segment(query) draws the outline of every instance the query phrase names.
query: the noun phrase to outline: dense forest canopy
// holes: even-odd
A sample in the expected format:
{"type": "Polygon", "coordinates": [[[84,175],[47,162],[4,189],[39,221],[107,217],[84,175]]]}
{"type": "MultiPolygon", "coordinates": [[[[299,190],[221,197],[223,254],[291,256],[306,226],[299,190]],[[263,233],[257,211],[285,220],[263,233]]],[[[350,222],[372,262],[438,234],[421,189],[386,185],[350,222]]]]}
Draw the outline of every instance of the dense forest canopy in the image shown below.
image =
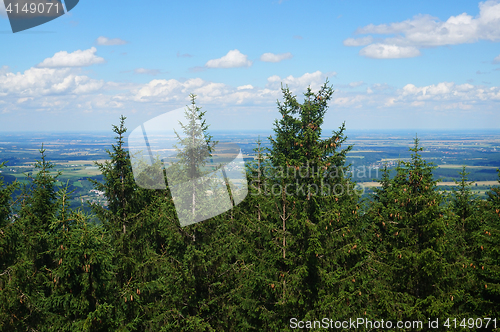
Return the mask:
{"type": "MultiPolygon", "coordinates": [[[[92,203],[92,214],[68,207],[69,189],[55,186],[58,176],[50,172],[53,167],[43,147],[29,184],[5,183],[0,176],[0,331],[278,331],[298,329],[350,329],[334,323],[360,319],[367,323],[356,326],[357,330],[378,330],[374,322],[401,322],[422,321],[423,327],[404,325],[399,331],[425,330],[430,321],[439,320],[439,326],[432,330],[466,330],[489,324],[487,330],[500,330],[500,186],[493,187],[485,200],[473,195],[465,166],[453,192],[440,192],[433,174],[434,166],[423,158],[419,138],[415,137],[411,158],[400,162],[392,171],[386,167],[379,187],[369,200],[362,199],[347,169],[346,157],[352,147],[346,145],[346,129],[343,123],[326,138],[321,128],[333,92],[326,82],[317,93],[308,88],[301,103],[287,88],[282,88],[283,100],[278,103],[279,118],[275,121],[269,149],[264,149],[259,140],[254,160],[246,165],[248,192],[244,200],[227,211],[206,220],[181,227],[174,200],[187,197],[194,203],[184,213],[195,213],[195,191],[186,191],[172,196],[172,189],[146,189],[137,185],[125,141],[125,116],[113,128],[117,140],[108,151],[109,161],[97,164],[105,181],[93,181],[94,188],[104,193],[108,206],[92,203]],[[14,190],[22,191],[15,203],[12,199],[14,190]]],[[[188,109],[185,130],[197,131],[197,137],[207,144],[209,154],[217,145],[204,121],[204,115],[192,95],[192,107],[188,109]],[[197,128],[193,119],[201,120],[203,125],[197,128]]],[[[205,155],[192,149],[182,155],[193,176],[202,177],[205,155]]],[[[189,141],[179,141],[179,147],[189,146],[189,141]]],[[[197,207],[204,210],[213,208],[208,205],[197,207]]]]}

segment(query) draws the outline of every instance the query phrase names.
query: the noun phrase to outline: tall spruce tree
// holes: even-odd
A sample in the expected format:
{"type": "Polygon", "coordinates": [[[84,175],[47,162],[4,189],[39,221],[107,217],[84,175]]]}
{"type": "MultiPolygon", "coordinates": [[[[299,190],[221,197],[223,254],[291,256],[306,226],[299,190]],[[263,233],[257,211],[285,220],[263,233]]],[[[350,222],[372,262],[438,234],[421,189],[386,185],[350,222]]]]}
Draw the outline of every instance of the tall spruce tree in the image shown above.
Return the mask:
{"type": "Polygon", "coordinates": [[[452,220],[456,228],[451,230],[451,234],[455,239],[455,247],[458,249],[456,253],[462,263],[459,267],[460,272],[457,275],[457,280],[460,283],[454,301],[454,315],[458,318],[466,318],[475,316],[481,310],[482,302],[478,289],[477,271],[476,266],[478,263],[479,258],[475,249],[477,247],[476,240],[476,236],[481,224],[481,201],[473,193],[471,187],[474,182],[467,179],[469,174],[466,169],[465,165],[459,173],[460,179],[454,183],[457,185],[452,189],[452,194],[450,199],[451,205],[445,213],[448,219],[452,220]]]}
{"type": "Polygon", "coordinates": [[[53,215],[57,212],[56,179],[60,173],[55,175],[51,174],[54,165],[48,162],[42,145],[41,152],[41,159],[36,162],[35,167],[37,171],[36,175],[28,176],[30,183],[24,186],[20,198],[18,216],[12,224],[12,234],[16,236],[14,244],[14,260],[7,270],[8,279],[2,279],[6,282],[2,292],[5,302],[2,301],[2,311],[8,313],[6,329],[19,330],[39,329],[46,330],[47,319],[50,315],[46,305],[51,293],[50,273],[56,265],[50,252],[51,237],[50,226],[53,215]]]}
{"type": "Polygon", "coordinates": [[[218,187],[213,175],[216,169],[206,166],[218,142],[212,140],[212,136],[208,132],[208,126],[204,117],[206,112],[196,105],[196,95],[190,94],[191,106],[185,110],[185,123],[180,122],[182,133],[176,132],[178,142],[175,146],[177,154],[171,166],[166,170],[169,181],[169,187],[176,201],[177,214],[182,226],[186,226],[217,214],[216,210],[218,206],[216,197],[220,197],[220,189],[225,190],[227,195],[226,185],[218,187]]]}
{"type": "MultiPolygon", "coordinates": [[[[191,105],[185,112],[185,122],[180,121],[184,136],[178,133],[178,162],[172,166],[189,170],[177,180],[181,183],[187,180],[196,186],[183,186],[175,198],[189,202],[186,212],[199,222],[184,224],[175,231],[181,239],[177,247],[169,246],[170,254],[180,263],[175,265],[178,271],[180,286],[183,290],[183,294],[172,301],[172,313],[178,315],[168,325],[177,330],[236,331],[241,326],[236,313],[237,298],[235,294],[238,290],[243,262],[240,252],[244,240],[237,235],[239,229],[232,210],[216,215],[221,210],[216,199],[227,199],[228,193],[234,196],[224,175],[224,184],[214,174],[224,172],[219,165],[214,168],[208,168],[208,159],[218,161],[213,152],[218,149],[217,153],[223,152],[218,142],[214,141],[208,130],[204,112],[195,103],[196,95],[190,94],[191,105]],[[207,219],[199,220],[200,216],[212,216],[207,219]],[[226,197],[217,195],[224,192],[226,197]]],[[[176,181],[169,181],[169,186],[177,185],[176,181]]],[[[179,216],[178,202],[176,200],[176,208],[179,216]]],[[[167,168],[167,177],[171,174],[167,168]]]]}
{"type": "Polygon", "coordinates": [[[424,160],[419,152],[423,150],[419,145],[419,139],[415,138],[414,147],[409,150],[413,152],[410,161],[399,162],[394,178],[388,181],[385,176],[385,185],[374,194],[374,202],[369,211],[371,222],[371,235],[379,262],[378,271],[379,286],[376,290],[378,309],[383,316],[394,320],[409,319],[427,321],[426,319],[449,316],[453,311],[454,299],[460,296],[459,277],[459,267],[464,263],[458,249],[455,245],[456,239],[454,220],[444,215],[445,209],[442,204],[443,197],[436,188],[437,181],[433,178],[432,171],[435,167],[424,160]]]}
{"type": "MultiPolygon", "coordinates": [[[[478,309],[477,316],[490,317],[498,317],[500,313],[500,186],[498,185],[492,188],[487,193],[487,200],[483,202],[479,212],[480,216],[479,225],[478,229],[475,233],[475,242],[472,251],[475,262],[478,277],[475,289],[475,293],[479,294],[482,304],[478,309]]],[[[500,169],[497,169],[498,175],[500,184],[500,169]]]]}
{"type": "Polygon", "coordinates": [[[299,103],[287,88],[282,88],[284,101],[278,103],[280,118],[275,121],[275,136],[270,138],[271,147],[267,156],[268,166],[262,179],[262,172],[253,172],[253,193],[260,193],[253,205],[260,209],[252,214],[252,219],[248,229],[251,233],[246,236],[253,247],[249,251],[253,257],[249,257],[247,263],[251,262],[249,277],[254,280],[245,285],[249,299],[246,304],[259,308],[255,311],[247,310],[248,321],[254,328],[264,330],[278,330],[288,325],[291,317],[310,318],[320,313],[337,315],[349,302],[348,296],[354,295],[353,268],[358,260],[354,256],[357,247],[355,234],[357,214],[357,195],[347,174],[346,155],[351,146],[341,150],[341,145],[346,141],[344,124],[328,138],[322,138],[322,125],[333,90],[326,82],[316,94],[308,87],[303,104],[299,103]],[[333,301],[339,297],[343,300],[332,305],[333,301]]]}
{"type": "Polygon", "coordinates": [[[71,196],[66,187],[58,190],[57,211],[52,217],[50,228],[51,239],[50,244],[50,251],[53,261],[57,262],[56,266],[50,271],[51,294],[46,303],[47,310],[50,314],[47,321],[48,330],[67,331],[107,331],[115,327],[112,317],[112,307],[109,302],[112,297],[110,282],[113,277],[111,264],[113,251],[104,232],[102,225],[91,222],[89,217],[80,210],[73,211],[68,207],[71,196]]]}
{"type": "Polygon", "coordinates": [[[104,183],[93,181],[95,188],[104,192],[107,203],[106,208],[95,203],[91,207],[102,223],[110,245],[114,248],[112,261],[114,277],[110,286],[110,291],[113,295],[110,304],[113,308],[112,319],[115,328],[132,331],[145,329],[148,320],[152,318],[151,304],[147,301],[153,301],[160,296],[156,278],[160,277],[164,265],[158,264],[163,238],[161,233],[163,229],[157,220],[151,216],[161,200],[168,201],[168,197],[157,191],[140,188],[135,182],[130,157],[126,149],[124,140],[126,129],[124,122],[126,118],[122,116],[118,126],[114,125],[113,130],[116,134],[116,143],[108,153],[111,159],[103,163],[96,163],[104,177],[104,183]]]}

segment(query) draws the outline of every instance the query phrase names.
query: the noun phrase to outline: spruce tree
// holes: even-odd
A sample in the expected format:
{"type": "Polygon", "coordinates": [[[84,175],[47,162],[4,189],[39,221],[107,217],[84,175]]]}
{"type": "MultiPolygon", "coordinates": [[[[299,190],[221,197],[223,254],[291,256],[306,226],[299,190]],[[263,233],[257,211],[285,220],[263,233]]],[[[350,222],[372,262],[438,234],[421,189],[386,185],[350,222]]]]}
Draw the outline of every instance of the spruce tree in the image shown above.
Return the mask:
{"type": "Polygon", "coordinates": [[[477,280],[477,271],[476,267],[478,258],[475,252],[476,242],[476,234],[480,226],[480,220],[481,216],[480,209],[482,204],[480,199],[472,193],[471,187],[474,182],[467,179],[469,174],[464,165],[459,173],[460,179],[455,182],[456,186],[452,188],[452,194],[446,198],[450,203],[446,208],[445,214],[448,223],[454,225],[454,228],[449,228],[450,233],[449,236],[454,238],[458,265],[458,272],[455,280],[458,286],[454,296],[453,316],[461,319],[473,317],[477,314],[482,302],[478,293],[477,280]]]}
{"type": "Polygon", "coordinates": [[[41,152],[41,159],[36,162],[35,167],[37,171],[36,175],[28,177],[30,181],[28,185],[24,185],[21,193],[18,216],[12,225],[12,232],[15,236],[13,244],[14,248],[14,260],[8,268],[2,293],[5,302],[2,301],[2,311],[8,313],[7,324],[7,329],[43,329],[50,314],[46,305],[51,293],[50,273],[56,265],[50,252],[50,247],[52,236],[50,229],[52,218],[57,210],[57,199],[55,182],[60,173],[52,176],[51,171],[54,165],[48,162],[42,145],[41,152]]]}
{"type": "MultiPolygon", "coordinates": [[[[190,94],[191,106],[185,110],[185,123],[179,122],[183,133],[175,132],[178,142],[175,146],[177,152],[171,166],[166,169],[169,187],[176,203],[177,215],[182,227],[217,215],[219,207],[221,212],[229,208],[230,200],[225,200],[221,193],[227,194],[229,184],[218,185],[216,174],[217,168],[207,165],[214,156],[212,154],[218,142],[212,140],[212,136],[208,132],[208,126],[204,117],[206,113],[196,106],[196,95],[190,94]]],[[[222,167],[221,172],[225,172],[222,167]]],[[[226,181],[226,178],[220,180],[226,181]]]]}
{"type": "MultiPolygon", "coordinates": [[[[475,243],[472,249],[473,255],[476,259],[474,263],[476,267],[478,278],[475,290],[479,295],[482,303],[477,312],[478,316],[489,317],[497,317],[500,313],[500,212],[500,185],[491,188],[487,193],[487,200],[484,201],[480,209],[480,217],[478,230],[475,233],[475,243]]],[[[500,169],[497,170],[499,178],[498,182],[500,183],[500,169]]]]}
{"type": "Polygon", "coordinates": [[[212,153],[219,147],[208,131],[208,125],[204,118],[205,113],[195,103],[195,95],[190,95],[192,105],[185,110],[185,122],[181,121],[182,133],[177,133],[177,160],[166,169],[169,190],[171,190],[180,223],[169,224],[169,236],[166,240],[165,253],[171,269],[168,273],[172,275],[165,298],[168,299],[165,329],[180,331],[226,331],[237,330],[238,323],[235,314],[236,301],[234,295],[237,290],[242,262],[239,252],[242,240],[235,234],[239,228],[231,210],[221,214],[215,213],[221,210],[215,199],[219,192],[225,192],[228,196],[229,182],[219,183],[213,174],[224,171],[219,167],[209,168],[209,159],[218,160],[212,153]]]}
{"type": "Polygon", "coordinates": [[[377,269],[379,273],[378,280],[381,286],[376,289],[378,309],[384,317],[395,320],[409,319],[426,321],[433,318],[449,316],[453,311],[454,300],[461,295],[459,291],[459,267],[464,263],[455,244],[457,239],[453,219],[447,218],[443,204],[443,197],[436,188],[437,182],[433,177],[432,171],[435,167],[424,160],[419,152],[423,150],[419,145],[419,139],[415,138],[414,147],[409,150],[413,152],[410,161],[399,162],[394,178],[387,182],[387,175],[385,179],[385,185],[375,193],[373,204],[369,212],[372,221],[370,234],[380,263],[377,269]]]}
{"type": "MultiPolygon", "coordinates": [[[[11,196],[13,192],[18,186],[19,184],[15,182],[8,185],[5,185],[3,176],[0,175],[0,228],[6,227],[10,222],[12,216],[11,203],[11,196]]],[[[5,167],[6,162],[2,162],[4,163],[0,163],[0,170],[5,167]]]]}
{"type": "MultiPolygon", "coordinates": [[[[267,167],[264,178],[259,178],[262,172],[252,172],[253,187],[250,194],[259,193],[253,204],[258,210],[254,208],[248,229],[252,256],[248,260],[251,264],[246,291],[250,300],[246,304],[258,307],[257,311],[248,310],[247,322],[256,329],[267,330],[278,330],[289,325],[290,317],[305,318],[320,314],[330,314],[348,305],[348,296],[341,293],[349,286],[347,280],[356,279],[352,275],[357,260],[352,256],[357,250],[355,235],[357,212],[357,197],[353,184],[347,175],[346,154],[353,147],[341,148],[346,139],[344,124],[328,138],[321,138],[323,121],[333,89],[325,83],[317,94],[308,87],[303,104],[299,103],[287,88],[282,88],[284,101],[278,103],[280,118],[275,121],[275,136],[270,138],[271,147],[266,157],[267,167]],[[343,300],[332,307],[332,302],[338,294],[343,300]]],[[[349,296],[354,294],[354,289],[349,289],[349,296]]]]}
{"type": "MultiPolygon", "coordinates": [[[[17,181],[8,185],[4,184],[3,178],[0,174],[0,330],[7,330],[12,327],[15,319],[10,307],[12,303],[11,295],[13,290],[10,286],[13,271],[12,267],[15,263],[17,258],[18,252],[17,244],[19,243],[19,233],[17,227],[13,223],[13,218],[11,206],[12,202],[11,196],[13,192],[18,186],[17,181]]],[[[5,162],[0,164],[0,170],[5,166],[5,162]]]]}
{"type": "Polygon", "coordinates": [[[73,211],[69,208],[70,194],[65,187],[58,191],[57,212],[52,219],[50,227],[51,240],[50,245],[50,253],[57,265],[50,271],[51,294],[46,303],[46,309],[50,314],[47,320],[47,326],[51,326],[49,330],[66,331],[78,331],[82,330],[101,331],[108,331],[116,326],[113,321],[111,301],[112,297],[110,282],[113,276],[111,263],[113,254],[113,249],[105,236],[102,224],[91,223],[89,217],[80,210],[73,211]]]}
{"type": "Polygon", "coordinates": [[[110,291],[114,295],[110,303],[113,307],[113,323],[122,328],[132,330],[139,330],[143,328],[145,323],[150,317],[147,311],[148,303],[147,299],[155,298],[158,290],[154,280],[157,276],[158,268],[152,267],[156,262],[162,240],[160,235],[161,229],[157,221],[151,219],[151,214],[158,200],[168,199],[157,191],[144,189],[137,186],[134,178],[129,154],[125,147],[124,136],[127,130],[124,123],[125,119],[122,115],[119,126],[113,125],[116,142],[108,152],[110,159],[104,163],[96,163],[104,176],[104,183],[93,181],[95,188],[104,192],[107,203],[105,207],[92,203],[93,210],[103,225],[104,231],[112,248],[114,248],[112,261],[114,277],[110,286],[110,291]]]}

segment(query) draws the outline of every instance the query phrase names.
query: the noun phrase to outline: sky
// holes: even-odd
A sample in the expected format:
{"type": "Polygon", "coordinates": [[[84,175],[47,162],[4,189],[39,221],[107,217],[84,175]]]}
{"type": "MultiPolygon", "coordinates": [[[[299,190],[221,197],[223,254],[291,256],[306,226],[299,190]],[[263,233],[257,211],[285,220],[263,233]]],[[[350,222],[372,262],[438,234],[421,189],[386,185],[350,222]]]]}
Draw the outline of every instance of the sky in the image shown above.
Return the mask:
{"type": "Polygon", "coordinates": [[[211,130],[271,130],[278,115],[277,101],[283,101],[281,85],[288,86],[301,102],[308,86],[316,92],[327,80],[334,90],[323,128],[336,129],[344,122],[348,130],[428,129],[444,130],[465,129],[500,129],[500,0],[475,1],[471,0],[409,1],[336,0],[322,1],[282,0],[226,1],[104,1],[82,0],[72,11],[48,23],[13,34],[2,2],[0,2],[0,131],[66,131],[83,132],[111,130],[113,124],[118,124],[120,115],[127,116],[126,127],[132,130],[147,120],[190,104],[189,94],[197,94],[197,105],[204,110],[211,130]]]}

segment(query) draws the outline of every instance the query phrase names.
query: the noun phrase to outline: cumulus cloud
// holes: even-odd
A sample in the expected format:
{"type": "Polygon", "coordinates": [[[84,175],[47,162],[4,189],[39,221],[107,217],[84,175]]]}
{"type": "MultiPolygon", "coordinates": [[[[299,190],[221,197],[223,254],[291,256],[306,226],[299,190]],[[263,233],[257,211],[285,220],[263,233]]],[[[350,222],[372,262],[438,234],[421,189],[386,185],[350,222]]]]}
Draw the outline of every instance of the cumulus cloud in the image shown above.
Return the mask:
{"type": "Polygon", "coordinates": [[[78,75],[68,68],[61,69],[55,68],[31,68],[22,73],[12,73],[10,72],[0,73],[0,91],[5,92],[7,96],[31,97],[35,98],[46,95],[69,94],[77,95],[80,94],[85,94],[97,91],[104,86],[103,80],[95,80],[83,75],[78,75]]]}
{"type": "Polygon", "coordinates": [[[84,112],[96,109],[104,111],[122,107],[122,103],[115,99],[115,95],[108,93],[111,89],[115,92],[122,88],[115,86],[102,80],[97,80],[80,74],[80,68],[43,68],[33,67],[21,72],[14,73],[3,67],[0,73],[0,99],[4,102],[0,106],[0,112],[9,113],[20,111],[25,112],[35,111],[39,112],[43,111],[70,112],[77,110],[84,112]]]}
{"type": "MultiPolygon", "coordinates": [[[[479,14],[475,17],[464,13],[449,17],[445,22],[429,15],[418,15],[405,21],[386,24],[375,25],[371,24],[356,30],[356,34],[376,34],[388,36],[380,42],[373,44],[371,40],[368,46],[360,50],[360,55],[376,58],[412,57],[420,55],[419,48],[461,44],[466,43],[474,43],[480,40],[486,40],[494,42],[500,41],[500,0],[490,0],[479,3],[479,14]]],[[[367,36],[357,39],[349,38],[344,41],[345,46],[360,46],[369,41],[372,36],[367,36]]]]}
{"type": "Polygon", "coordinates": [[[374,84],[367,88],[366,92],[362,92],[351,90],[337,90],[332,97],[332,104],[339,108],[359,109],[397,109],[402,111],[406,111],[411,109],[424,111],[433,110],[445,110],[450,111],[471,110],[475,109],[481,112],[488,110],[490,111],[495,110],[496,105],[500,99],[500,87],[486,87],[483,85],[473,85],[468,83],[462,84],[457,84],[453,82],[438,82],[440,83],[423,86],[417,86],[413,84],[406,84],[403,88],[397,89],[386,84],[374,84]]]}
{"type": "Polygon", "coordinates": [[[106,61],[101,57],[95,56],[96,50],[95,46],[87,50],[78,50],[74,52],[70,53],[63,51],[57,52],[54,56],[50,58],[46,58],[44,61],[37,65],[37,67],[42,68],[72,67],[80,67],[89,66],[95,64],[103,63],[106,61]]]}
{"type": "Polygon", "coordinates": [[[105,46],[120,45],[127,44],[128,42],[119,38],[108,39],[107,37],[101,36],[97,38],[96,43],[99,45],[105,46]]]}
{"type": "Polygon", "coordinates": [[[256,87],[249,84],[238,86],[231,86],[223,83],[206,81],[200,78],[195,78],[182,81],[174,79],[156,79],[132,89],[131,93],[123,96],[124,100],[148,104],[165,103],[173,104],[184,103],[189,93],[193,93],[197,95],[200,103],[216,105],[267,105],[272,108],[277,98],[282,97],[281,87],[281,83],[288,86],[292,91],[298,94],[302,93],[309,85],[315,92],[324,84],[326,77],[336,76],[336,72],[324,73],[318,71],[313,73],[307,73],[298,77],[290,76],[283,78],[276,75],[268,77],[266,87],[256,87]]]}
{"type": "MultiPolygon", "coordinates": [[[[116,83],[93,79],[81,73],[82,69],[75,67],[33,67],[21,73],[12,73],[8,67],[4,66],[0,68],[0,112],[13,112],[17,110],[32,111],[50,110],[88,112],[139,109],[144,112],[152,114],[159,111],[158,105],[162,105],[163,109],[182,107],[186,105],[190,93],[196,93],[200,105],[224,111],[236,106],[245,107],[249,110],[258,108],[275,110],[275,101],[282,98],[281,84],[286,85],[300,99],[308,87],[317,92],[328,77],[336,76],[335,72],[326,73],[318,71],[296,76],[281,77],[277,75],[269,76],[262,87],[244,83],[238,86],[195,78],[184,80],[168,79],[153,79],[144,84],[132,83],[116,83]]],[[[333,94],[330,105],[332,109],[373,111],[389,108],[391,112],[417,112],[433,110],[450,113],[464,111],[477,111],[485,116],[486,112],[493,112],[500,101],[500,87],[449,82],[439,82],[435,84],[420,86],[413,84],[407,84],[398,89],[384,83],[368,84],[362,81],[355,81],[345,85],[346,89],[338,90],[333,94]],[[367,89],[359,89],[365,85],[367,89]]],[[[154,73],[155,69],[139,68],[135,71],[144,74],[154,73]]]]}
{"type": "Polygon", "coordinates": [[[246,55],[242,54],[239,50],[235,49],[230,51],[224,56],[218,59],[213,59],[208,61],[205,66],[209,68],[225,68],[244,67],[248,67],[252,65],[252,61],[248,60],[246,55]]]}
{"type": "Polygon", "coordinates": [[[304,38],[302,36],[298,35],[294,35],[293,38],[298,40],[302,40],[304,38]]]}
{"type": "Polygon", "coordinates": [[[407,102],[420,101],[433,102],[442,109],[446,105],[450,105],[454,103],[462,103],[462,105],[474,105],[474,104],[486,101],[496,101],[500,100],[500,87],[485,87],[479,85],[475,86],[468,83],[458,85],[453,82],[441,82],[437,84],[419,87],[412,84],[408,84],[398,91],[397,102],[407,102]]]}
{"type": "Polygon", "coordinates": [[[415,57],[420,55],[420,51],[416,48],[411,46],[402,46],[382,44],[378,43],[369,45],[360,50],[359,54],[366,57],[377,59],[383,59],[406,58],[415,57]]]}
{"type": "Polygon", "coordinates": [[[264,53],[260,58],[261,61],[266,62],[278,62],[282,61],[286,59],[290,59],[294,56],[292,54],[288,52],[288,53],[277,54],[269,53],[264,53]]]}
{"type": "Polygon", "coordinates": [[[161,70],[157,69],[152,69],[140,68],[136,68],[138,69],[134,69],[134,73],[137,74],[153,75],[154,76],[159,74],[160,72],[161,74],[161,70]]]}
{"type": "Polygon", "coordinates": [[[277,96],[278,91],[269,91],[256,89],[251,85],[246,85],[235,88],[222,83],[211,82],[198,78],[185,80],[184,82],[175,79],[165,80],[153,80],[139,88],[135,90],[129,98],[134,101],[139,102],[183,102],[190,93],[196,94],[200,102],[207,104],[212,104],[216,103],[223,104],[237,104],[248,103],[253,104],[257,103],[274,101],[277,96]],[[274,98],[265,98],[270,95],[274,98]]]}
{"type": "Polygon", "coordinates": [[[498,55],[498,56],[494,58],[493,63],[496,63],[494,64],[499,63],[500,63],[500,55],[498,55]]]}
{"type": "Polygon", "coordinates": [[[295,77],[291,75],[283,78],[277,75],[270,76],[267,80],[268,82],[265,88],[278,90],[281,88],[281,84],[286,85],[292,90],[300,91],[304,91],[309,86],[314,90],[318,90],[324,83],[327,77],[336,76],[337,72],[323,73],[321,71],[317,71],[313,73],[306,73],[299,77],[295,77]]]}

